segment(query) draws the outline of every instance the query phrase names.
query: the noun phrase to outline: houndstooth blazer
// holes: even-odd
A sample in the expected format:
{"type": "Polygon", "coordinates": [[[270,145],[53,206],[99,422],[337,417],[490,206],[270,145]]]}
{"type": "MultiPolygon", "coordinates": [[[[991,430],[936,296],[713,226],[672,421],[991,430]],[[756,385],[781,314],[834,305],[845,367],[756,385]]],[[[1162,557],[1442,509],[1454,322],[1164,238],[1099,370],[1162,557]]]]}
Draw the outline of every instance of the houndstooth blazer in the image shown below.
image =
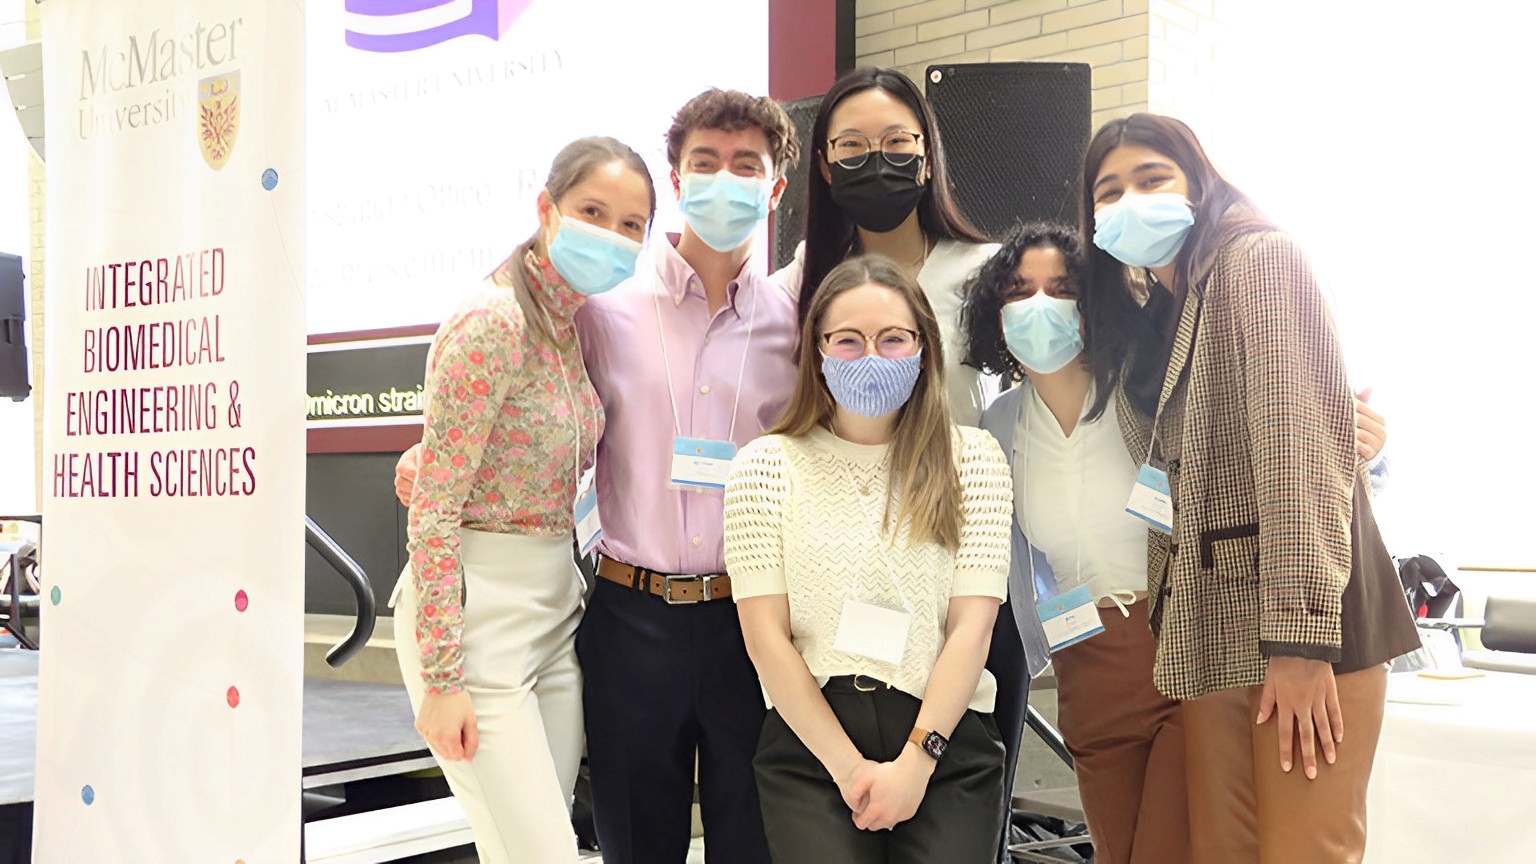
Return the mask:
{"type": "MultiPolygon", "coordinates": [[[[1365,470],[1356,453],[1354,404],[1333,322],[1302,250],[1284,233],[1265,231],[1232,238],[1192,270],[1162,390],[1155,448],[1151,439],[1152,419],[1134,407],[1121,387],[1118,406],[1122,432],[1132,453],[1147,454],[1167,465],[1174,508],[1173,535],[1149,530],[1149,615],[1159,643],[1153,680],[1171,698],[1192,699],[1210,692],[1262,683],[1269,656],[1294,656],[1338,663],[1346,656],[1383,662],[1396,654],[1405,630],[1412,637],[1412,618],[1395,621],[1382,645],[1345,645],[1344,594],[1351,582],[1353,502],[1365,470]]],[[[1392,597],[1375,584],[1359,586],[1390,620],[1393,602],[1407,610],[1400,589],[1392,597]]],[[[1365,578],[1396,584],[1395,574],[1371,571],[1365,578]]],[[[1371,626],[1359,631],[1376,638],[1371,626]]]]}

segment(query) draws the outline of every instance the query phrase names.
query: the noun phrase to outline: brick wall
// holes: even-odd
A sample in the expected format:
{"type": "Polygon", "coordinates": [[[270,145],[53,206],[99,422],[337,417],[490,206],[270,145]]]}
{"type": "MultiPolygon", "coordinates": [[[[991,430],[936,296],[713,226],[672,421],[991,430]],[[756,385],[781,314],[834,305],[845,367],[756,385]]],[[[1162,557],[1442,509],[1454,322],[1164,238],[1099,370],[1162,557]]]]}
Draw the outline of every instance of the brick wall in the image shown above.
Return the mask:
{"type": "Polygon", "coordinates": [[[1112,118],[1147,109],[1149,81],[1149,0],[856,0],[856,51],[859,65],[897,67],[921,85],[928,64],[940,62],[999,62],[1044,60],[1089,63],[1093,69],[1093,128],[1112,118]]]}
{"type": "MultiPolygon", "coordinates": [[[[28,148],[27,158],[30,228],[28,278],[29,295],[32,404],[33,408],[35,468],[37,506],[41,508],[44,488],[43,449],[45,324],[44,277],[44,229],[45,177],[44,166],[28,148]]],[[[36,3],[25,2],[26,39],[33,40],[41,38],[40,12],[36,3]]]]}
{"type": "Polygon", "coordinates": [[[1206,137],[1221,124],[1216,113],[1219,52],[1219,42],[1226,29],[1218,12],[1216,0],[1150,0],[1148,19],[1150,111],[1177,117],[1187,123],[1199,136],[1206,137]]]}

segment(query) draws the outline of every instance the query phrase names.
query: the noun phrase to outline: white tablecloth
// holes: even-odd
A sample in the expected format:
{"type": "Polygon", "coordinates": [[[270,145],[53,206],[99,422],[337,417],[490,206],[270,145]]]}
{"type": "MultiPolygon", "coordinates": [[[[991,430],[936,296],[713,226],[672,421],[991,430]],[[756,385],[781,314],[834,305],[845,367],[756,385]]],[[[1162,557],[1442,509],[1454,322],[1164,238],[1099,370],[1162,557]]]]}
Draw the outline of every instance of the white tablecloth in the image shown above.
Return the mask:
{"type": "Polygon", "coordinates": [[[1384,723],[1369,792],[1366,864],[1529,864],[1536,861],[1536,676],[1488,672],[1485,677],[1462,680],[1431,680],[1410,672],[1391,675],[1384,723]]]}

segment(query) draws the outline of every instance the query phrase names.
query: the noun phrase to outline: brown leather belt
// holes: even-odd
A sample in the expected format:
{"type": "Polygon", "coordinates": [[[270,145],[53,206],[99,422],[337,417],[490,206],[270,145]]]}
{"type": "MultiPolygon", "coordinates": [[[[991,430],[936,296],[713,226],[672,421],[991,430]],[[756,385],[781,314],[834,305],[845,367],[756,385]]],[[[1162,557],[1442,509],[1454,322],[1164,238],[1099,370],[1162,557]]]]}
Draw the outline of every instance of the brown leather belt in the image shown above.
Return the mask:
{"type": "Polygon", "coordinates": [[[689,604],[729,598],[731,594],[731,580],[727,574],[710,574],[682,575],[661,573],[603,557],[598,560],[597,572],[600,577],[635,590],[645,591],[662,599],[669,604],[689,604]]]}

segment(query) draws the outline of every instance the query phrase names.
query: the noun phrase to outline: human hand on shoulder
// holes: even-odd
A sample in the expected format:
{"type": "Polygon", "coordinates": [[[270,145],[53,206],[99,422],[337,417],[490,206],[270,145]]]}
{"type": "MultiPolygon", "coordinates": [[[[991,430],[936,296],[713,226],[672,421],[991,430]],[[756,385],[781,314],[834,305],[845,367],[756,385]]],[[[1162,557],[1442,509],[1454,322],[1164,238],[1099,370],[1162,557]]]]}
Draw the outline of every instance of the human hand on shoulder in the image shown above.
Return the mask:
{"type": "Polygon", "coordinates": [[[1369,406],[1372,388],[1368,387],[1355,398],[1356,441],[1357,451],[1366,462],[1374,460],[1384,447],[1386,439],[1386,421],[1384,416],[1369,406]]]}

